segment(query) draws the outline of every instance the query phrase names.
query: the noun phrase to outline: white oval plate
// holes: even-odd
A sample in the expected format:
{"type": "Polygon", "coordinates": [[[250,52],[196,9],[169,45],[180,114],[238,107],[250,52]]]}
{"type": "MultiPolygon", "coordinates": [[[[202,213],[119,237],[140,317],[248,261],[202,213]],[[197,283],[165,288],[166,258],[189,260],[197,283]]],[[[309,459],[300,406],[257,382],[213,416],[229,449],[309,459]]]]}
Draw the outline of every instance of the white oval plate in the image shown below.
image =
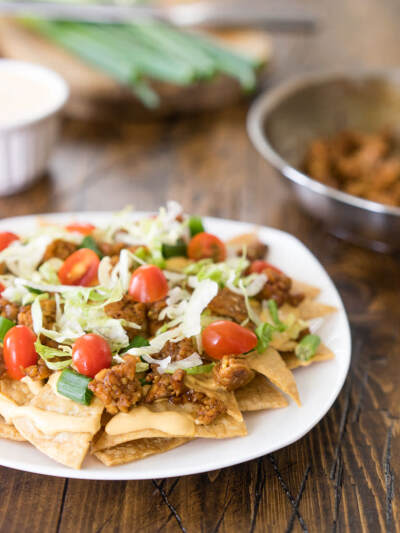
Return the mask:
{"type": "MultiPolygon", "coordinates": [[[[267,227],[257,227],[261,239],[270,246],[268,260],[280,267],[291,277],[312,284],[321,288],[320,301],[338,307],[338,312],[328,317],[319,331],[323,340],[335,353],[336,358],[328,362],[320,363],[296,370],[295,375],[302,403],[301,409],[291,401],[287,408],[245,414],[248,431],[247,437],[216,440],[198,439],[174,450],[122,466],[106,467],[92,457],[87,457],[81,470],[74,470],[58,464],[38,451],[29,444],[0,439],[0,465],[41,474],[74,478],[108,480],[132,480],[171,477],[205,472],[241,463],[278,450],[298,440],[314,427],[327,412],[340,392],[348,371],[351,355],[351,339],[348,319],[341,299],[332,281],[317,259],[299,240],[287,233],[267,227]]],[[[254,225],[222,219],[204,218],[206,229],[224,239],[256,229],[254,225]]],[[[39,217],[63,223],[73,220],[81,220],[100,224],[106,221],[110,214],[97,212],[44,215],[39,217]]],[[[0,229],[22,234],[32,228],[38,218],[37,216],[11,218],[0,221],[0,229]]],[[[135,213],[134,219],[146,214],[135,213]]]]}

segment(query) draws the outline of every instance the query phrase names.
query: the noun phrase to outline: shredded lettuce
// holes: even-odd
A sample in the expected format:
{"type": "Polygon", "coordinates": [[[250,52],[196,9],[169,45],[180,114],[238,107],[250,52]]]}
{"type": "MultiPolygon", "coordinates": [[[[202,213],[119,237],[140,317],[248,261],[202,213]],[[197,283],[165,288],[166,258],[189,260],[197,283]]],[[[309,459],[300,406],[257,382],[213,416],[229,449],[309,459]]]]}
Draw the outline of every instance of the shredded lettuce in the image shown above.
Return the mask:
{"type": "Polygon", "coordinates": [[[72,361],[70,347],[67,346],[63,347],[65,349],[58,349],[52,348],[42,344],[39,339],[35,343],[35,349],[38,354],[45,362],[47,367],[52,370],[60,370],[67,367],[71,365],[72,361]],[[57,361],[53,361],[51,360],[57,357],[62,359],[57,361]]]}

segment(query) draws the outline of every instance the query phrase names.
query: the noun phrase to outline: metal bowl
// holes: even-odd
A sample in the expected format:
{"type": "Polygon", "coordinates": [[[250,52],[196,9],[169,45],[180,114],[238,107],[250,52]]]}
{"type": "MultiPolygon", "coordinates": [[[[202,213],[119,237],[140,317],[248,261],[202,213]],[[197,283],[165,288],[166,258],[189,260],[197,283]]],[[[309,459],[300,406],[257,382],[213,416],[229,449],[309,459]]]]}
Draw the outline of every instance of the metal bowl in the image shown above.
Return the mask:
{"type": "Polygon", "coordinates": [[[261,95],[254,103],[249,112],[247,124],[249,136],[260,154],[276,169],[289,180],[298,201],[305,210],[326,224],[329,230],[339,236],[381,251],[400,250],[400,207],[388,206],[351,195],[325,185],[311,178],[299,170],[310,141],[319,137],[329,136],[343,129],[355,129],[367,132],[376,132],[388,127],[394,131],[396,139],[400,130],[400,70],[367,72],[361,71],[346,71],[307,75],[285,83],[261,95]]]}

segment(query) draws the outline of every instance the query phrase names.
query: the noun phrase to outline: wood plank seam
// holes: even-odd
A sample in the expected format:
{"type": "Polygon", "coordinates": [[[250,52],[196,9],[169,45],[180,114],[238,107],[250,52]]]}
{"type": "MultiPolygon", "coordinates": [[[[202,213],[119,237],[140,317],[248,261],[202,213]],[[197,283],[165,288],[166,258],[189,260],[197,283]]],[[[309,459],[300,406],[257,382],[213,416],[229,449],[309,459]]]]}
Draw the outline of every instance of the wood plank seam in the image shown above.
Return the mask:
{"type": "Polygon", "coordinates": [[[394,495],[394,474],[391,467],[391,450],[392,438],[393,426],[391,425],[388,429],[387,434],[385,451],[384,460],[384,472],[386,491],[386,507],[385,511],[386,521],[386,532],[391,533],[392,529],[392,522],[393,516],[392,507],[392,503],[394,495]]]}
{"type": "Polygon", "coordinates": [[[154,480],[152,480],[153,485],[157,488],[162,498],[162,499],[165,504],[173,514],[182,533],[187,533],[187,531],[183,525],[182,519],[177,511],[174,506],[170,503],[167,495],[160,483],[160,485],[154,480]]]}
{"type": "Polygon", "coordinates": [[[343,480],[343,463],[341,450],[339,449],[338,453],[336,470],[335,475],[334,491],[335,495],[334,502],[334,516],[333,520],[332,533],[336,533],[339,519],[339,512],[342,494],[343,480]]]}
{"type": "Polygon", "coordinates": [[[266,474],[263,465],[263,459],[262,457],[257,460],[257,473],[255,485],[254,498],[254,506],[253,513],[250,526],[249,533],[253,533],[255,528],[259,506],[265,484],[266,480],[266,474]]]}
{"type": "Polygon", "coordinates": [[[298,519],[300,525],[304,533],[308,533],[308,529],[302,516],[299,511],[296,507],[296,503],[294,498],[290,491],[288,486],[284,480],[278,468],[278,466],[274,457],[271,453],[267,457],[271,464],[284,492],[293,508],[293,512],[294,511],[298,519]]]}
{"type": "MultiPolygon", "coordinates": [[[[232,500],[233,496],[233,493],[228,500],[226,502],[224,506],[221,514],[217,521],[216,525],[213,531],[213,533],[218,533],[220,527],[224,519],[225,515],[226,512],[232,500]]],[[[229,485],[228,481],[225,493],[225,500],[227,495],[229,485]]]]}
{"type": "Polygon", "coordinates": [[[308,479],[309,474],[311,471],[311,464],[309,463],[306,469],[300,485],[299,491],[296,497],[295,504],[295,508],[294,508],[287,527],[286,532],[287,533],[291,533],[292,529],[293,530],[295,518],[305,489],[306,483],[308,479]]]}
{"type": "Polygon", "coordinates": [[[334,458],[332,466],[330,472],[330,479],[334,480],[336,475],[336,471],[338,466],[339,455],[341,451],[341,447],[342,443],[345,433],[350,407],[352,387],[352,380],[351,375],[347,382],[344,405],[340,421],[339,430],[339,435],[337,443],[335,449],[334,454],[334,458]]]}
{"type": "Polygon", "coordinates": [[[61,525],[62,517],[64,509],[66,499],[67,489],[68,491],[69,478],[66,478],[64,484],[62,496],[61,501],[59,514],[56,527],[56,533],[59,533],[61,525]]]}

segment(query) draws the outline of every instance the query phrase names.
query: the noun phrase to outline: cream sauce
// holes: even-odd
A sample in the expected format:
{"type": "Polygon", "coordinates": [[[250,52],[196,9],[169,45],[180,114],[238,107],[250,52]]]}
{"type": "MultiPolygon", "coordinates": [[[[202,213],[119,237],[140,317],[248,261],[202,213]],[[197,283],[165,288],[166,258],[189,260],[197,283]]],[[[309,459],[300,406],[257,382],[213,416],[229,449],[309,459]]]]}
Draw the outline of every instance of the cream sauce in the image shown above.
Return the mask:
{"type": "Polygon", "coordinates": [[[186,413],[180,413],[172,411],[154,412],[143,406],[132,409],[129,413],[119,413],[112,418],[108,423],[105,428],[106,433],[110,435],[118,435],[146,429],[155,429],[174,436],[194,436],[195,428],[193,419],[186,413]]]}
{"type": "Polygon", "coordinates": [[[13,71],[12,69],[2,68],[0,71],[0,126],[23,120],[27,120],[33,117],[50,110],[59,99],[59,95],[43,81],[39,81],[28,74],[13,71]]]}
{"type": "Polygon", "coordinates": [[[100,428],[100,418],[99,414],[88,416],[80,417],[61,414],[57,412],[43,410],[30,405],[19,406],[6,396],[0,394],[0,413],[5,419],[7,423],[11,423],[15,419],[21,417],[26,417],[30,419],[39,430],[48,435],[52,435],[63,432],[80,433],[86,433],[95,434],[100,428]]]}

